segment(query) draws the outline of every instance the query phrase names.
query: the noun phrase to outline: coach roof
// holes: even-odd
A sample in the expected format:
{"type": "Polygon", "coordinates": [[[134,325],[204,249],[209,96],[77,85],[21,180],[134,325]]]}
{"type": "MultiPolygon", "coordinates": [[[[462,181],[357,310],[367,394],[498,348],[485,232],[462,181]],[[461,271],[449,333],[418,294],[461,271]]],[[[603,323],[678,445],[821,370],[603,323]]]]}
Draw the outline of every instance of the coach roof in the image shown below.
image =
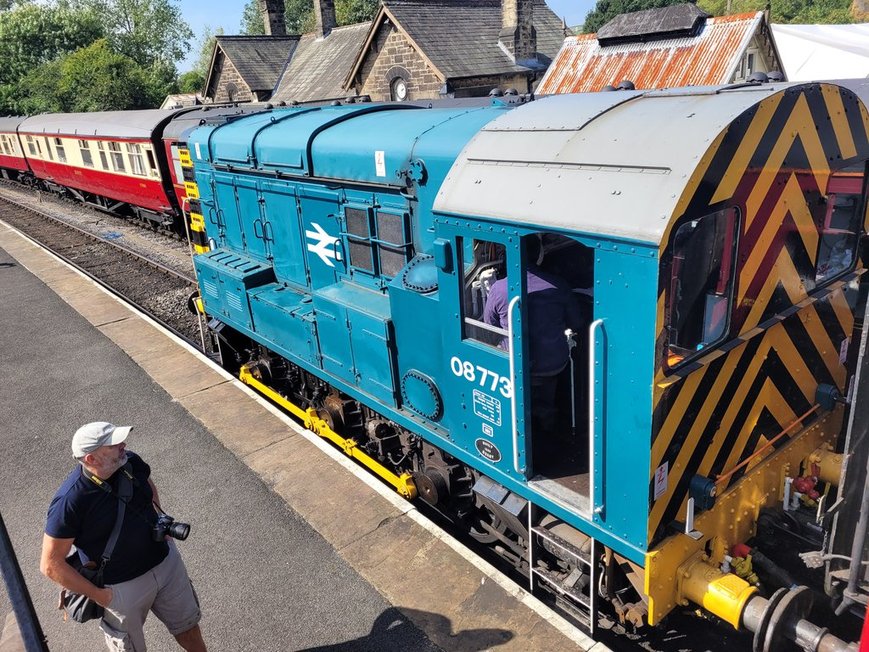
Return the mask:
{"type": "Polygon", "coordinates": [[[97,112],[88,113],[46,114],[35,116],[24,120],[19,127],[19,132],[52,135],[85,136],[95,136],[110,139],[150,139],[154,131],[159,128],[180,110],[166,110],[155,109],[149,110],[97,112]]]}
{"type": "Polygon", "coordinates": [[[805,85],[781,83],[733,87],[681,88],[649,92],[625,91],[549,96],[506,113],[485,126],[468,144],[451,169],[435,200],[434,211],[459,215],[495,218],[521,224],[617,237],[656,245],[660,244],[685,189],[713,142],[734,120],[765,99],[798,86],[819,88],[817,84],[805,85]]]}
{"type": "Polygon", "coordinates": [[[20,116],[11,116],[9,117],[0,117],[0,132],[7,133],[11,133],[16,131],[19,125],[25,118],[20,116]]]}

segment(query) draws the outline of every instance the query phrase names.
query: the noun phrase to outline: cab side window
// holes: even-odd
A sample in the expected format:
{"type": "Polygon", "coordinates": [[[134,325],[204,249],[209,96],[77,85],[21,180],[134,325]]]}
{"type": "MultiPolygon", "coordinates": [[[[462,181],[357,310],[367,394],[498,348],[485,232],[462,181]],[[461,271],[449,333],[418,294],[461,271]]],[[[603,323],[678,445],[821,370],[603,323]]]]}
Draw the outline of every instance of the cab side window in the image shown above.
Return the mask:
{"type": "Polygon", "coordinates": [[[677,229],[673,237],[671,274],[668,290],[667,325],[668,337],[668,363],[672,368],[699,351],[724,339],[730,317],[734,279],[738,216],[734,207],[683,223],[677,229]]]}
{"type": "MultiPolygon", "coordinates": [[[[502,291],[494,286],[498,280],[506,277],[506,252],[503,244],[482,240],[458,238],[457,249],[461,257],[462,283],[463,339],[471,339],[495,347],[506,349],[507,330],[505,324],[498,326],[485,322],[485,309],[494,288],[496,293],[502,291]]],[[[505,301],[508,296],[504,293],[505,301]]]]}
{"type": "Polygon", "coordinates": [[[820,236],[816,261],[816,271],[815,280],[819,284],[831,279],[852,268],[856,259],[857,247],[863,219],[862,211],[863,205],[863,175],[859,172],[848,173],[844,172],[831,177],[828,187],[820,220],[819,230],[820,236]]]}

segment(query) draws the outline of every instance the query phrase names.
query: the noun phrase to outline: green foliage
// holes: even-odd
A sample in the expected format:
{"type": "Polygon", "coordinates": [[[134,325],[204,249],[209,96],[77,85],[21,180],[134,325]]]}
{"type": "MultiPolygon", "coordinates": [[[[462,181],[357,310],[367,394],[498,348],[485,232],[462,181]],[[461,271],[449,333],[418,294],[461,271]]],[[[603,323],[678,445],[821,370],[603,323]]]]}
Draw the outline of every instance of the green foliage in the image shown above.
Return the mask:
{"type": "Polygon", "coordinates": [[[215,44],[216,42],[216,37],[224,34],[223,28],[219,28],[215,30],[208,26],[205,26],[200,41],[199,50],[199,54],[193,68],[193,70],[201,74],[204,80],[209,72],[215,44]]]}
{"type": "MultiPolygon", "coordinates": [[[[301,34],[311,32],[316,28],[316,17],[313,5],[313,0],[285,0],[285,20],[288,34],[301,34]]],[[[379,0],[335,0],[337,24],[342,25],[353,24],[370,20],[376,15],[380,5],[379,0]]],[[[265,33],[264,23],[260,10],[258,0],[248,0],[243,12],[241,28],[241,33],[251,35],[261,35],[265,33]]]]}
{"type": "Polygon", "coordinates": [[[90,44],[106,35],[99,15],[89,10],[77,10],[55,5],[46,6],[28,3],[17,5],[7,11],[0,12],[0,60],[3,64],[0,68],[0,86],[12,84],[41,64],[90,44]]]}
{"type": "Polygon", "coordinates": [[[336,3],[336,17],[339,25],[353,24],[367,21],[372,19],[376,14],[380,5],[379,0],[338,0],[336,3]]]}
{"type": "MultiPolygon", "coordinates": [[[[851,0],[770,0],[770,22],[790,24],[840,24],[854,22],[850,10],[851,0]]],[[[766,9],[767,0],[717,0],[698,0],[698,6],[711,15],[718,15],[735,14],[754,11],[760,11],[766,9]]]]}
{"type": "Polygon", "coordinates": [[[245,5],[243,10],[240,33],[246,35],[265,35],[265,30],[264,19],[260,10],[259,0],[249,0],[245,5]]]}
{"type": "Polygon", "coordinates": [[[143,66],[151,66],[159,62],[175,64],[184,57],[193,34],[188,24],[183,20],[177,0],[77,0],[82,8],[98,12],[103,18],[109,41],[114,50],[129,57],[143,66]]]}
{"type": "Polygon", "coordinates": [[[206,81],[204,75],[198,71],[194,70],[181,74],[178,79],[178,88],[180,93],[202,93],[206,81]]]}
{"type": "MultiPolygon", "coordinates": [[[[850,12],[851,0],[770,0],[770,22],[794,24],[837,24],[854,22],[850,12]]],[[[685,0],[598,0],[594,9],[587,14],[583,30],[586,34],[596,32],[604,25],[618,14],[680,4],[685,0]]],[[[766,10],[767,0],[697,0],[697,6],[714,16],[766,10]]]]}
{"type": "Polygon", "coordinates": [[[153,107],[162,101],[167,80],[167,69],[143,68],[127,56],[114,52],[107,40],[101,39],[87,47],[44,64],[35,69],[22,80],[22,85],[30,91],[20,99],[18,106],[24,113],[48,112],[70,112],[135,109],[153,107]]]}

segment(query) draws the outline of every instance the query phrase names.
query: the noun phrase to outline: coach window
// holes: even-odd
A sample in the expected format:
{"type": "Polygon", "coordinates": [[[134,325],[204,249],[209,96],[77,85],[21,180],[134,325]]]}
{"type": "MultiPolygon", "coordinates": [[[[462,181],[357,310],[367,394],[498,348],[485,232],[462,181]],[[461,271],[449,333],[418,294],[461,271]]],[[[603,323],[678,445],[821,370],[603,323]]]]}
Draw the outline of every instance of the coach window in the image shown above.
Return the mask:
{"type": "Polygon", "coordinates": [[[97,141],[98,152],[100,158],[101,168],[108,171],[109,167],[107,157],[105,150],[105,144],[101,141],[97,141]]]}
{"type": "Polygon", "coordinates": [[[37,151],[33,137],[27,134],[26,139],[27,147],[30,155],[36,157],[37,155],[37,151]]]}
{"type": "MultiPolygon", "coordinates": [[[[157,168],[155,160],[153,151],[150,149],[146,149],[145,151],[152,176],[158,176],[157,168]]],[[[183,178],[183,175],[178,177],[179,179],[183,178]]]]}
{"type": "Polygon", "coordinates": [[[13,153],[9,142],[6,135],[2,135],[2,142],[3,150],[7,155],[11,156],[13,153]]]}
{"type": "Polygon", "coordinates": [[[135,143],[127,143],[127,151],[130,159],[131,171],[135,174],[141,176],[145,176],[146,174],[144,167],[143,159],[140,145],[135,143]]]}
{"type": "Polygon", "coordinates": [[[722,340],[727,332],[734,279],[738,214],[731,208],[683,223],[675,232],[672,242],[672,262],[668,294],[668,366],[675,366],[705,348],[722,340]]]}
{"type": "Polygon", "coordinates": [[[852,268],[856,258],[856,251],[862,223],[863,189],[863,176],[862,171],[855,170],[850,173],[846,172],[835,175],[829,180],[827,197],[821,199],[820,204],[823,212],[817,216],[821,222],[819,230],[821,236],[819,240],[815,279],[818,284],[833,278],[852,268]]]}
{"type": "Polygon", "coordinates": [[[113,170],[116,172],[125,172],[125,168],[122,150],[119,142],[108,142],[108,146],[111,156],[113,170]]]}
{"type": "Polygon", "coordinates": [[[57,155],[59,161],[63,163],[67,161],[65,153],[65,148],[63,142],[61,138],[54,138],[54,142],[55,148],[57,155]]]}
{"type": "Polygon", "coordinates": [[[88,141],[84,140],[78,140],[78,143],[82,159],[84,165],[88,167],[94,167],[94,165],[91,151],[90,150],[88,141]]]}
{"type": "Polygon", "coordinates": [[[458,238],[457,248],[461,260],[460,265],[464,272],[462,292],[463,310],[463,337],[506,350],[507,346],[507,330],[484,322],[484,311],[487,298],[497,280],[505,277],[506,269],[506,252],[503,244],[481,240],[470,240],[458,238]]]}
{"type": "Polygon", "coordinates": [[[45,145],[47,154],[48,155],[48,159],[52,161],[54,160],[50,145],[49,140],[46,136],[44,140],[45,145]]]}

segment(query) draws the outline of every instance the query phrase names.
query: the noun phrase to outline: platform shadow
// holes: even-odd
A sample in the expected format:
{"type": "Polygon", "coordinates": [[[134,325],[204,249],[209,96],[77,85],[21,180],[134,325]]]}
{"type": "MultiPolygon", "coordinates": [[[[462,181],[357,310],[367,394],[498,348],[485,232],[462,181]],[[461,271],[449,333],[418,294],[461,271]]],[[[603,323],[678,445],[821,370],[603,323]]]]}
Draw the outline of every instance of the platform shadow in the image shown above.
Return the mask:
{"type": "Polygon", "coordinates": [[[369,634],[363,637],[336,644],[306,648],[298,652],[379,652],[415,650],[432,650],[445,649],[451,652],[479,652],[502,645],[513,639],[514,635],[510,630],[491,628],[471,629],[453,633],[451,620],[440,614],[407,608],[391,608],[382,612],[375,621],[369,634]]]}

